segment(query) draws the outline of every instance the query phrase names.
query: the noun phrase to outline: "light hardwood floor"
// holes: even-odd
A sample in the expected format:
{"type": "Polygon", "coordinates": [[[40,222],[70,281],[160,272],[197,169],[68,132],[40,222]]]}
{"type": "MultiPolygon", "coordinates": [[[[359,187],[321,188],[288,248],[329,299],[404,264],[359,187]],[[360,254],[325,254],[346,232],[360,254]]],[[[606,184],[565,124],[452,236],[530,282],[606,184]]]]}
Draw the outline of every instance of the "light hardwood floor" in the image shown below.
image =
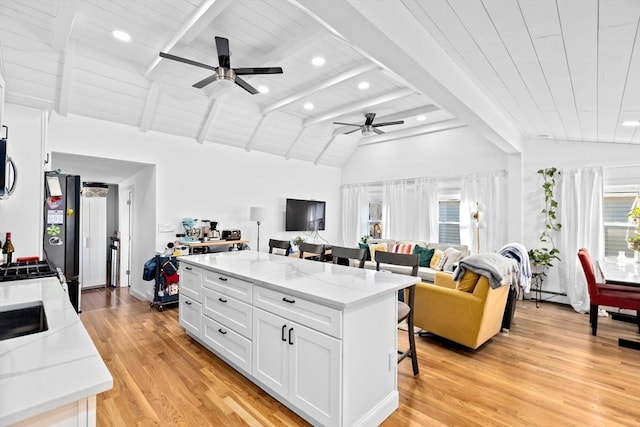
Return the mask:
{"type": "MultiPolygon", "coordinates": [[[[400,363],[398,376],[400,407],[382,425],[389,426],[640,426],[640,351],[617,347],[617,337],[640,339],[635,325],[601,317],[597,337],[591,337],[587,315],[575,313],[570,307],[543,302],[538,309],[533,301],[519,301],[510,333],[500,334],[475,352],[436,338],[417,338],[421,375],[412,376],[410,361],[400,363]]],[[[278,426],[305,425],[304,421],[186,335],[178,323],[177,308],[169,308],[161,312],[150,308],[148,301],[83,311],[81,318],[114,378],[114,388],[97,396],[97,426],[169,425],[196,426],[278,426]]],[[[375,331],[368,331],[363,326],[363,332],[375,338],[375,331]]],[[[404,344],[406,334],[401,332],[398,339],[404,344]]]]}

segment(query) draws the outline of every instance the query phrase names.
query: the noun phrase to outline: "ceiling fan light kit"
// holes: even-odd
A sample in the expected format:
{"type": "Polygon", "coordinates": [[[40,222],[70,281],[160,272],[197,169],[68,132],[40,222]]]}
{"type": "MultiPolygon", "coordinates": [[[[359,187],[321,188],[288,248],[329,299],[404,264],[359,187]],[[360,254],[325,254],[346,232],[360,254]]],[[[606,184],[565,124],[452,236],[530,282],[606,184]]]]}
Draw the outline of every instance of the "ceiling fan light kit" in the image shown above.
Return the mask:
{"type": "Polygon", "coordinates": [[[377,134],[384,134],[384,132],[376,128],[384,126],[403,124],[404,120],[386,122],[374,124],[375,113],[365,113],[365,122],[362,124],[356,124],[340,122],[332,122],[335,124],[347,126],[354,126],[357,128],[346,132],[342,133],[346,135],[361,130],[361,134],[364,136],[369,136],[377,134]]]}

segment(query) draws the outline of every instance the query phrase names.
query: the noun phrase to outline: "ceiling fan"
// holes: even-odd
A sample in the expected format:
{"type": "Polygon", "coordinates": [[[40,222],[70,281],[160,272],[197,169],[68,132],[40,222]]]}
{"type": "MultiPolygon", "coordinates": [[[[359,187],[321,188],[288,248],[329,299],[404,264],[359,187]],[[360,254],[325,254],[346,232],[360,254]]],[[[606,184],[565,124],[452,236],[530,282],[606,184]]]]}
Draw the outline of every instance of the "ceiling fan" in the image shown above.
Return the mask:
{"type": "Polygon", "coordinates": [[[365,122],[362,124],[355,124],[339,122],[333,122],[334,124],[350,126],[356,126],[358,129],[351,130],[344,133],[345,135],[361,130],[363,136],[369,136],[374,134],[383,134],[384,132],[376,128],[383,126],[392,125],[402,124],[405,122],[403,120],[387,122],[380,123],[374,124],[375,113],[365,113],[365,122]]]}
{"type": "Polygon", "coordinates": [[[228,39],[215,36],[216,49],[218,54],[219,67],[212,66],[163,52],[159,54],[161,57],[181,62],[214,71],[214,74],[194,84],[193,87],[198,88],[202,88],[215,81],[227,81],[234,82],[241,87],[252,94],[256,94],[260,92],[239,76],[244,75],[267,74],[282,74],[284,70],[280,67],[265,67],[243,68],[231,68],[230,63],[230,56],[229,43],[228,39]]]}

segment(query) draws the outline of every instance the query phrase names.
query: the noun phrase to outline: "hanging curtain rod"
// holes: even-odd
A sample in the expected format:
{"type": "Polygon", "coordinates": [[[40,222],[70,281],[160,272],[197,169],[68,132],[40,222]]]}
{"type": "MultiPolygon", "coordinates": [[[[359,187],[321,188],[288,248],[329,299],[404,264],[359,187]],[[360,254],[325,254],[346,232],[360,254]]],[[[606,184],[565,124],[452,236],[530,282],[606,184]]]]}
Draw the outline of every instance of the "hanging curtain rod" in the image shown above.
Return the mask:
{"type": "Polygon", "coordinates": [[[461,179],[468,176],[490,174],[502,172],[508,173],[507,169],[500,169],[487,172],[481,172],[471,173],[459,175],[443,175],[424,177],[402,178],[392,180],[382,181],[376,181],[361,183],[342,184],[340,188],[351,186],[356,186],[360,185],[367,186],[376,186],[389,183],[395,183],[403,181],[416,181],[425,179],[430,180],[442,180],[457,179],[461,179]]]}

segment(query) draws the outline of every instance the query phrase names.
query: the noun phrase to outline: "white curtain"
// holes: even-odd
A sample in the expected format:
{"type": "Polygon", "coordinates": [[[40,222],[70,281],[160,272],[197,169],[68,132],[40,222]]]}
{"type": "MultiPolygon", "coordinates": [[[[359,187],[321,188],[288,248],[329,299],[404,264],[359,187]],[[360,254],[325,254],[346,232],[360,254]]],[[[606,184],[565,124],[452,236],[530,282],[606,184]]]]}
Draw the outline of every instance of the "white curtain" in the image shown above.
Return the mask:
{"type": "Polygon", "coordinates": [[[461,244],[467,245],[473,253],[478,253],[478,243],[480,248],[479,252],[496,252],[507,243],[507,174],[505,170],[463,176],[460,205],[460,238],[461,244]],[[477,210],[477,203],[483,205],[481,220],[485,226],[478,231],[476,223],[472,218],[473,213],[477,210]]]}
{"type": "Polygon", "coordinates": [[[366,222],[364,215],[366,211],[367,201],[367,190],[365,185],[346,185],[341,188],[341,211],[342,245],[348,247],[352,247],[356,246],[362,237],[366,222]]]}
{"type": "Polygon", "coordinates": [[[570,303],[577,312],[588,312],[590,304],[585,278],[577,257],[577,250],[582,247],[587,248],[594,261],[604,255],[603,196],[603,175],[601,166],[576,170],[562,170],[557,183],[557,198],[558,204],[557,215],[561,228],[557,241],[557,246],[561,260],[558,264],[559,285],[561,290],[566,292],[570,303]]]}
{"type": "Polygon", "coordinates": [[[406,240],[437,241],[438,231],[438,206],[437,193],[438,187],[437,180],[425,178],[423,179],[390,181],[383,184],[383,198],[384,210],[383,219],[384,223],[383,232],[384,237],[399,240],[406,240]]]}
{"type": "Polygon", "coordinates": [[[408,184],[406,180],[397,180],[383,183],[383,203],[384,207],[383,218],[383,237],[399,240],[406,240],[415,239],[415,236],[411,236],[411,232],[409,222],[409,201],[411,197],[408,193],[408,184]]]}
{"type": "Polygon", "coordinates": [[[414,234],[414,239],[427,242],[438,242],[438,182],[434,179],[421,179],[416,181],[415,186],[415,206],[413,210],[415,211],[414,234]]]}

